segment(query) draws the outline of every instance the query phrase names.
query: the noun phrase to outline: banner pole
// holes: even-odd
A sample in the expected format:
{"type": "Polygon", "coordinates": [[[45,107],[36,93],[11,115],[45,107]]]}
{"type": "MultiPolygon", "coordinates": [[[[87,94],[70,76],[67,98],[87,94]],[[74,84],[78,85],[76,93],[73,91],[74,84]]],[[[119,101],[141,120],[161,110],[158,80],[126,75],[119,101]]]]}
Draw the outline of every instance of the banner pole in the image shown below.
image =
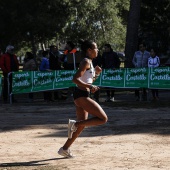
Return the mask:
{"type": "MultiPolygon", "coordinates": [[[[7,77],[8,85],[8,96],[10,100],[10,104],[12,104],[12,90],[10,94],[10,78],[9,79],[10,75],[12,76],[12,73],[11,71],[9,74],[8,72],[8,79],[7,77]]],[[[11,87],[13,85],[11,84],[11,87]]],[[[13,82],[11,81],[11,83],[12,83],[13,82]]],[[[12,81],[12,79],[12,77],[11,78],[12,81]]]]}

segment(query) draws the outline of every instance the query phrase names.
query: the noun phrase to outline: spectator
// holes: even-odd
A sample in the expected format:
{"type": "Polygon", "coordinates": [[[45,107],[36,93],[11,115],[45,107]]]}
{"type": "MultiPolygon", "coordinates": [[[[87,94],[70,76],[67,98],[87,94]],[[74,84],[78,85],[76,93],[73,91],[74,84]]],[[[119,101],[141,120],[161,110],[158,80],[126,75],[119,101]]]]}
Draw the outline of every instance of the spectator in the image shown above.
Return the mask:
{"type": "MultiPolygon", "coordinates": [[[[71,41],[67,41],[65,48],[64,54],[62,58],[61,59],[61,60],[63,63],[64,70],[73,70],[78,68],[78,64],[76,64],[76,63],[73,59],[72,62],[69,62],[68,60],[70,55],[70,57],[73,57],[73,55],[75,56],[76,51],[77,51],[75,47],[75,44],[71,41]]],[[[71,97],[72,95],[74,90],[75,89],[71,87],[71,88],[68,89],[70,90],[62,90],[62,94],[61,99],[66,100],[70,94],[71,97]]]]}
{"type": "Polygon", "coordinates": [[[65,48],[64,54],[62,58],[63,64],[64,69],[67,70],[73,70],[77,68],[78,67],[74,68],[74,60],[73,63],[69,63],[68,60],[68,56],[69,54],[74,55],[76,52],[77,51],[73,42],[71,41],[67,41],[65,48]]]}
{"type": "MultiPolygon", "coordinates": [[[[24,57],[23,71],[36,71],[37,70],[37,66],[34,56],[31,52],[26,52],[25,59],[24,57]]],[[[32,102],[33,100],[33,93],[29,93],[29,102],[32,102]]]]}
{"type": "MultiPolygon", "coordinates": [[[[110,44],[105,44],[104,48],[105,50],[103,54],[102,55],[102,68],[105,69],[116,69],[120,67],[120,63],[117,62],[119,61],[117,53],[112,50],[114,49],[112,49],[110,44]]],[[[112,102],[114,101],[114,97],[115,91],[113,88],[108,87],[106,91],[107,97],[105,101],[106,102],[112,102]]]]}
{"type": "Polygon", "coordinates": [[[23,71],[37,71],[37,66],[34,55],[32,55],[34,54],[30,52],[26,52],[23,65],[23,71]]]}
{"type": "MultiPolygon", "coordinates": [[[[59,51],[57,46],[53,45],[50,46],[49,57],[49,69],[52,70],[61,70],[61,63],[60,58],[62,53],[59,51]]],[[[56,100],[60,98],[59,94],[59,90],[56,90],[54,93],[54,99],[56,100]]]]}
{"type": "MultiPolygon", "coordinates": [[[[17,57],[14,53],[14,46],[10,45],[9,44],[6,48],[6,53],[1,56],[0,61],[0,66],[3,72],[4,77],[3,92],[3,97],[4,103],[7,103],[8,101],[8,84],[9,86],[9,95],[12,91],[12,74],[9,75],[9,85],[8,82],[8,73],[18,71],[19,69],[19,64],[17,58],[17,57]]],[[[14,95],[12,95],[12,102],[18,102],[14,99],[14,95]]]]}
{"type": "Polygon", "coordinates": [[[49,66],[51,70],[61,70],[61,63],[60,58],[62,54],[58,49],[58,47],[54,45],[52,45],[50,46],[49,57],[49,66]]]}
{"type": "MultiPolygon", "coordinates": [[[[139,68],[148,67],[148,58],[150,57],[150,53],[147,51],[146,50],[146,44],[144,43],[140,43],[139,46],[139,51],[136,51],[133,58],[132,62],[135,67],[135,68],[139,68]]],[[[144,88],[142,89],[143,95],[142,93],[143,100],[147,100],[147,97],[146,88],[144,88]]],[[[135,93],[136,101],[139,101],[140,99],[139,90],[135,90],[135,93]]]]}
{"type": "MultiPolygon", "coordinates": [[[[42,53],[42,57],[43,57],[41,62],[39,70],[42,71],[52,71],[48,68],[50,68],[49,64],[49,60],[48,51],[43,51],[42,53]]],[[[44,91],[44,101],[49,102],[53,102],[52,97],[52,95],[50,91],[44,91]]]]}
{"type": "MultiPolygon", "coordinates": [[[[151,47],[150,53],[150,57],[148,59],[148,67],[152,68],[159,67],[160,63],[160,60],[158,56],[156,55],[157,53],[156,49],[152,48],[151,47]]],[[[159,100],[158,91],[158,89],[151,89],[153,100],[159,100]]]]}

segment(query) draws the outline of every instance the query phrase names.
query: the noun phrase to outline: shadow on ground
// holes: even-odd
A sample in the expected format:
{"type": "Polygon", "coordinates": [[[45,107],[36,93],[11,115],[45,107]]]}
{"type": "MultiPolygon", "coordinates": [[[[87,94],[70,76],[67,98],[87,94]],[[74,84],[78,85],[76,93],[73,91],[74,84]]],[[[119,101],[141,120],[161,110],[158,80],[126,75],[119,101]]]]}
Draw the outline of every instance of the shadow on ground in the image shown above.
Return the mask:
{"type": "Polygon", "coordinates": [[[67,158],[50,158],[52,159],[47,159],[34,161],[22,162],[18,162],[8,163],[4,163],[0,164],[0,167],[8,168],[9,167],[14,167],[14,168],[23,166],[26,167],[33,167],[31,166],[35,167],[40,166],[49,165],[49,163],[46,163],[44,162],[55,161],[63,159],[69,159],[67,158]]]}
{"type": "MultiPolygon", "coordinates": [[[[170,135],[170,101],[164,102],[166,101],[162,102],[125,102],[101,103],[101,105],[107,114],[109,119],[108,123],[101,126],[86,128],[82,134],[81,137],[105,135],[134,134],[132,133],[150,133],[164,135],[170,135]]],[[[53,136],[66,137],[67,129],[67,122],[69,118],[75,119],[75,108],[73,102],[68,103],[59,103],[43,104],[38,103],[30,105],[30,104],[3,105],[0,108],[0,133],[8,131],[30,129],[44,129],[56,129],[56,133],[53,133],[42,137],[49,137],[53,136]]]]}

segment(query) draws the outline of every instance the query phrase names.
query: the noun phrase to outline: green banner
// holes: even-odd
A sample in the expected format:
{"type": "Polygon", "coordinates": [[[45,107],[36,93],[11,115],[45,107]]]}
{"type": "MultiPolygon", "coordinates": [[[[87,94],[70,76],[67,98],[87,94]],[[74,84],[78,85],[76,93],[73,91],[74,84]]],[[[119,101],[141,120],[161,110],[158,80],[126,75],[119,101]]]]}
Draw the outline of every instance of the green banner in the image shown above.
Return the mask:
{"type": "Polygon", "coordinates": [[[125,79],[125,87],[128,88],[148,88],[148,68],[126,68],[125,79]]]}
{"type": "MultiPolygon", "coordinates": [[[[114,69],[116,70],[108,69],[104,69],[99,77],[94,83],[94,85],[97,85],[102,87],[125,88],[149,88],[166,89],[170,89],[170,68],[168,67],[159,67],[157,68],[136,68],[114,69]]],[[[74,88],[75,84],[72,81],[74,75],[76,71],[77,70],[60,70],[56,71],[45,71],[47,72],[36,71],[14,72],[13,75],[12,94],[19,93],[25,93],[42,91],[58,89],[63,89],[68,88],[73,86],[74,88]]],[[[0,80],[1,82],[1,77],[0,80]]]]}
{"type": "Polygon", "coordinates": [[[56,73],[54,83],[54,89],[62,89],[74,86],[76,85],[72,82],[73,76],[76,72],[76,70],[60,70],[56,71],[56,73]]]}
{"type": "Polygon", "coordinates": [[[101,77],[101,86],[108,87],[112,87],[123,88],[124,86],[124,69],[114,69],[116,70],[110,69],[107,69],[103,70],[101,77]]]}
{"type": "Polygon", "coordinates": [[[23,93],[34,92],[50,90],[68,88],[76,85],[72,82],[73,76],[74,75],[76,71],[74,70],[59,70],[57,71],[34,71],[15,72],[13,74],[13,79],[12,92],[13,94],[18,93],[23,93]]]}
{"type": "Polygon", "coordinates": [[[34,71],[33,74],[32,80],[33,84],[32,91],[36,92],[37,91],[42,91],[54,89],[54,83],[55,75],[55,71],[34,71]]]}
{"type": "Polygon", "coordinates": [[[94,82],[93,84],[97,86],[101,86],[101,74],[94,82]]]}
{"type": "Polygon", "coordinates": [[[27,93],[32,91],[33,84],[32,81],[32,76],[33,72],[29,71],[25,72],[16,72],[12,73],[13,80],[12,83],[12,93],[27,93]]]}
{"type": "Polygon", "coordinates": [[[150,69],[149,84],[149,88],[153,88],[166,89],[170,89],[170,67],[158,67],[156,68],[152,68],[150,69]]]}

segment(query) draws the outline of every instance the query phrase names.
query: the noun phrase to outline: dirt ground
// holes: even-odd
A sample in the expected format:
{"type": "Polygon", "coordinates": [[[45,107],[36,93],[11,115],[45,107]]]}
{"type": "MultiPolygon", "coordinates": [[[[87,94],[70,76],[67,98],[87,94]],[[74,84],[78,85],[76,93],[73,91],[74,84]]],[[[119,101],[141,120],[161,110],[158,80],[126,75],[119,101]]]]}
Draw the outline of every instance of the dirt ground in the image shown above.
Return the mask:
{"type": "Polygon", "coordinates": [[[28,103],[6,104],[0,104],[0,170],[170,170],[170,101],[146,102],[130,102],[127,100],[120,102],[106,103],[102,102],[100,103],[107,114],[109,119],[105,125],[94,127],[86,128],[79,138],[75,141],[70,150],[77,156],[73,159],[64,159],[56,153],[63,144],[67,138],[67,123],[69,118],[75,119],[75,108],[73,102],[58,102],[52,103],[36,102],[33,104],[28,103]]]}

